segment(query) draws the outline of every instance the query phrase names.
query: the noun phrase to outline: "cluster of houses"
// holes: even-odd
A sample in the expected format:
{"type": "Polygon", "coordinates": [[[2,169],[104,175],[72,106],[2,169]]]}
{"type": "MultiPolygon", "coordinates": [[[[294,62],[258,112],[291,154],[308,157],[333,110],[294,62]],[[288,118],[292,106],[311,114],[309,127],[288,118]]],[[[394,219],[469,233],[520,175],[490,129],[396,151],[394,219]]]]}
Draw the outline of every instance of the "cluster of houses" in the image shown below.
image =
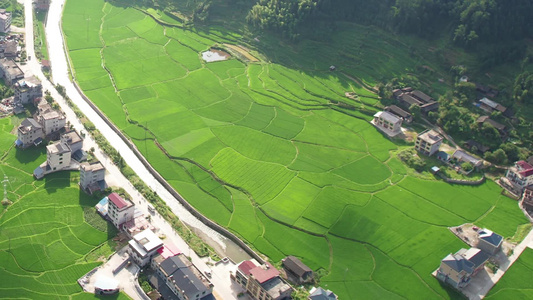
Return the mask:
{"type": "MultiPolygon", "coordinates": [[[[294,290],[284,279],[278,270],[268,262],[261,264],[254,260],[248,260],[239,264],[238,268],[234,273],[230,274],[232,280],[245,289],[250,297],[255,300],[274,300],[291,299],[291,295],[294,290]]],[[[312,270],[297,258],[293,256],[289,256],[282,260],[283,271],[286,278],[295,284],[313,283],[314,279],[314,275],[312,270]]],[[[320,287],[313,287],[310,292],[308,299],[313,300],[336,300],[337,296],[332,291],[324,289],[320,287]]]]}
{"type": "Polygon", "coordinates": [[[127,248],[128,259],[134,262],[141,267],[150,267],[153,271],[148,277],[149,282],[157,289],[158,297],[165,299],[212,299],[213,284],[209,280],[176,246],[169,241],[163,242],[154,232],[155,228],[146,219],[143,213],[130,201],[123,198],[117,193],[111,193],[99,202],[96,206],[99,213],[130,238],[127,248]]]}
{"type": "Polygon", "coordinates": [[[521,205],[532,219],[533,217],[533,156],[526,161],[523,160],[515,162],[515,164],[507,170],[506,175],[499,180],[500,184],[516,195],[520,197],[521,205]]]}
{"type": "Polygon", "coordinates": [[[418,90],[414,90],[408,86],[407,88],[393,90],[393,95],[400,106],[392,105],[385,107],[384,111],[377,112],[374,116],[374,118],[371,123],[390,137],[394,137],[402,133],[401,127],[403,122],[410,123],[413,121],[413,117],[409,110],[412,105],[420,107],[421,112],[426,113],[433,111],[438,110],[439,104],[430,96],[418,90]]]}
{"type": "MultiPolygon", "coordinates": [[[[207,276],[203,273],[182,253],[171,242],[163,241],[154,233],[155,229],[133,202],[125,199],[116,193],[111,193],[96,205],[97,211],[131,239],[128,243],[128,259],[134,262],[141,267],[150,267],[152,271],[148,278],[151,285],[157,290],[158,296],[164,299],[212,299],[213,285],[207,276]]],[[[282,276],[281,272],[268,262],[262,264],[252,259],[240,263],[234,272],[230,274],[231,279],[244,289],[253,300],[274,300],[291,299],[293,289],[282,276]]],[[[294,256],[289,256],[282,260],[284,276],[296,284],[312,283],[314,280],[313,271],[294,256]]],[[[312,288],[309,299],[316,300],[336,300],[337,296],[333,292],[319,288],[312,288]]]]}
{"type": "MultiPolygon", "coordinates": [[[[0,76],[4,81],[8,85],[14,90],[14,95],[11,102],[14,107],[14,112],[17,113],[24,111],[24,105],[33,103],[37,99],[42,97],[42,85],[39,79],[33,76],[25,77],[24,73],[15,61],[5,57],[0,59],[0,76]]],[[[2,48],[0,43],[0,53],[2,48]]]]}
{"type": "Polygon", "coordinates": [[[430,96],[418,90],[414,90],[410,86],[405,88],[393,90],[393,95],[398,101],[400,105],[408,109],[413,105],[420,107],[421,112],[426,113],[438,110],[439,103],[430,96]]]}
{"type": "Polygon", "coordinates": [[[487,229],[477,229],[477,242],[474,247],[467,249],[461,249],[454,254],[448,254],[441,262],[440,266],[434,274],[440,280],[459,290],[468,286],[476,274],[483,270],[490,257],[495,255],[502,249],[503,237],[487,229]]]}
{"type": "MultiPolygon", "coordinates": [[[[95,192],[104,190],[106,188],[105,177],[105,167],[99,162],[94,162],[90,163],[86,162],[87,158],[87,154],[83,149],[83,137],[76,131],[66,127],[67,124],[65,115],[60,111],[55,109],[46,101],[41,98],[42,91],[39,87],[39,93],[35,93],[35,96],[29,97],[25,103],[33,103],[37,108],[33,117],[24,119],[17,129],[17,139],[14,144],[22,150],[32,146],[37,146],[46,141],[51,142],[46,147],[47,156],[45,161],[33,171],[33,175],[39,180],[48,174],[65,170],[80,170],[80,185],[81,189],[90,194],[95,192]]],[[[19,82],[20,86],[24,86],[31,89],[27,84],[19,82]]]]}

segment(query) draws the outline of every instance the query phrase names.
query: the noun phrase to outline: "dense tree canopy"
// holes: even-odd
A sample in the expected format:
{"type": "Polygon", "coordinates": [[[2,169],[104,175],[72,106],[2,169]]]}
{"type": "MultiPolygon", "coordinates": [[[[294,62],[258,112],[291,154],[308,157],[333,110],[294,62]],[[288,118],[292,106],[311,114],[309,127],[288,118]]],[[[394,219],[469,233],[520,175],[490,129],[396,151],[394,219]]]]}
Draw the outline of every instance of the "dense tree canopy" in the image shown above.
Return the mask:
{"type": "Polygon", "coordinates": [[[533,32],[533,1],[529,0],[393,0],[373,1],[351,0],[259,0],[249,13],[248,22],[262,29],[269,29],[289,36],[297,34],[297,27],[305,21],[315,17],[333,20],[343,20],[376,25],[401,31],[413,33],[423,37],[428,37],[452,25],[453,30],[450,34],[450,38],[457,43],[466,46],[481,42],[490,43],[505,40],[514,40],[531,36],[533,32]]]}

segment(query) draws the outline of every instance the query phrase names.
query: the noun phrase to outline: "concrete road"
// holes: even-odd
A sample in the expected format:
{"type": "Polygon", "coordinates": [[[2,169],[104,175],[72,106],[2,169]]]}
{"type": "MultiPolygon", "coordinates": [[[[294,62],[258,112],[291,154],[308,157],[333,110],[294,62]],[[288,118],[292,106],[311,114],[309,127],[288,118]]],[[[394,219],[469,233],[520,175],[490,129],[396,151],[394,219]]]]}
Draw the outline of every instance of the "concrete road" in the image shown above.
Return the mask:
{"type": "MultiPolygon", "coordinates": [[[[46,30],[53,76],[54,81],[66,87],[67,94],[96,126],[119,152],[140,177],[162,197],[172,209],[175,214],[183,220],[197,228],[212,238],[223,243],[225,238],[209,228],[195,218],[178,203],[151,175],[133,153],[107,125],[85,102],[70,81],[67,71],[67,63],[63,48],[60,27],[60,21],[64,0],[55,0],[51,2],[46,30]]],[[[41,70],[41,66],[35,56],[33,38],[32,0],[24,0],[25,8],[26,43],[28,55],[33,57],[24,67],[26,74],[32,74],[42,80],[43,90],[49,91],[64,112],[67,119],[78,132],[85,131],[83,125],[63,98],[55,89],[53,84],[45,78],[41,70]]],[[[110,184],[124,188],[132,197],[134,202],[139,209],[148,215],[147,202],[142,196],[123,175],[120,171],[102,151],[91,137],[87,136],[84,141],[84,149],[94,148],[96,157],[103,163],[107,170],[106,179],[110,184]]],[[[159,234],[163,233],[184,253],[191,257],[194,264],[202,271],[210,268],[205,261],[198,257],[194,251],[190,249],[186,243],[161,216],[155,215],[152,218],[152,224],[159,229],[159,234]]],[[[242,290],[233,288],[229,281],[229,268],[214,268],[211,281],[214,285],[214,290],[220,299],[237,299],[237,294],[242,290]]],[[[141,299],[136,293],[130,293],[131,289],[125,289],[129,296],[135,299],[141,299]]]]}

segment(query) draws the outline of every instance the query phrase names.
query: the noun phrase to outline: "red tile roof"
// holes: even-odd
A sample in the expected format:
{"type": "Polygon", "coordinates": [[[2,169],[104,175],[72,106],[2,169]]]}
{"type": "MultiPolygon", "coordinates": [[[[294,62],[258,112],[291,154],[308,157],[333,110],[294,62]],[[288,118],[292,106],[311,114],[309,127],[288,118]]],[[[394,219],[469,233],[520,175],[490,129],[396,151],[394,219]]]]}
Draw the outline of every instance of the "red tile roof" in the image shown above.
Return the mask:
{"type": "Polygon", "coordinates": [[[121,197],[116,193],[113,193],[109,195],[108,198],[119,210],[128,206],[129,206],[129,203],[121,197]]]}
{"type": "Polygon", "coordinates": [[[520,173],[519,174],[524,177],[528,177],[532,175],[533,175],[533,166],[528,163],[525,161],[519,161],[517,162],[516,163],[517,167],[518,167],[522,170],[518,172],[520,173]]]}
{"type": "Polygon", "coordinates": [[[260,266],[254,268],[249,271],[252,276],[261,284],[275,277],[279,276],[279,271],[269,263],[268,262],[264,265],[260,266]]]}
{"type": "Polygon", "coordinates": [[[250,270],[256,267],[256,266],[252,261],[248,260],[241,263],[238,268],[246,275],[248,276],[250,274],[250,270]]]}
{"type": "Polygon", "coordinates": [[[181,252],[175,245],[170,242],[166,241],[164,245],[159,249],[157,251],[164,259],[180,254],[181,252]]]}

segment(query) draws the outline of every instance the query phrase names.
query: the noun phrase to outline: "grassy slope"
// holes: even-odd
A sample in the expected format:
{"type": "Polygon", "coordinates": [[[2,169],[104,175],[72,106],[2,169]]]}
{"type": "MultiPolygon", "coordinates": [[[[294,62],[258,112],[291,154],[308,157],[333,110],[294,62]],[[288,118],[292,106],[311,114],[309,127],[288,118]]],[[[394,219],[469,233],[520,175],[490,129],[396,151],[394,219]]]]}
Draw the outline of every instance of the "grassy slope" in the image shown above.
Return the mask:
{"type": "MultiPolygon", "coordinates": [[[[13,147],[13,142],[17,138],[9,133],[13,127],[9,119],[0,119],[0,152],[5,154],[0,161],[0,171],[8,176],[10,183],[8,187],[8,197],[14,203],[0,212],[0,298],[11,299],[17,298],[40,299],[66,299],[70,296],[86,298],[76,280],[99,264],[91,253],[97,249],[98,255],[109,255],[112,251],[106,242],[117,232],[95,213],[93,207],[98,200],[90,197],[79,190],[77,183],[77,174],[73,172],[62,172],[51,175],[40,181],[34,181],[32,174],[33,169],[43,161],[46,156],[44,147],[21,150],[13,147]],[[100,231],[88,224],[84,216],[84,208],[88,208],[96,216],[90,221],[107,231],[100,231]]],[[[127,298],[121,293],[119,299],[127,298]]]]}
{"type": "Polygon", "coordinates": [[[360,78],[369,85],[373,85],[383,73],[400,74],[415,71],[420,65],[429,65],[437,71],[427,74],[426,85],[441,89],[434,81],[447,74],[440,72],[435,60],[420,54],[410,54],[407,43],[380,31],[352,25],[332,34],[329,43],[306,41],[293,48],[265,35],[250,43],[268,57],[260,63],[244,63],[234,60],[207,64],[200,59],[200,53],[216,43],[232,43],[247,38],[220,27],[188,29],[162,27],[141,12],[98,1],[69,0],[65,8],[64,29],[70,54],[76,69],[76,78],[89,97],[126,133],[154,166],[183,196],[210,218],[236,232],[260,251],[276,262],[286,255],[297,255],[313,269],[325,269],[328,274],[321,280],[345,299],[365,294],[368,298],[401,297],[446,298],[454,296],[430,276],[442,257],[465,246],[445,228],[470,221],[486,226],[506,236],[512,236],[518,225],[527,222],[513,201],[499,195],[499,188],[492,181],[479,187],[462,187],[408,177],[404,166],[388,153],[399,147],[386,139],[367,122],[376,109],[374,95],[339,72],[329,72],[328,67],[333,63],[344,73],[360,78]],[[340,112],[330,102],[344,102],[357,109],[340,112]],[[109,81],[108,73],[100,67],[101,53],[114,82],[109,81]],[[351,100],[343,97],[346,91],[358,93],[359,99],[351,100]],[[100,53],[102,39],[107,47],[100,53]]]}

